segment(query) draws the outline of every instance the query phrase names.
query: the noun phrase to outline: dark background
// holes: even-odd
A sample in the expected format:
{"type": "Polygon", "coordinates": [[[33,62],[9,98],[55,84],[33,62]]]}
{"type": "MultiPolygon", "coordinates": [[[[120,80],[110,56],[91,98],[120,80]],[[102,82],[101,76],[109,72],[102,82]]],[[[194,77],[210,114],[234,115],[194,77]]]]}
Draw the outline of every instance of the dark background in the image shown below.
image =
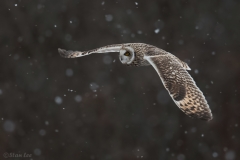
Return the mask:
{"type": "MultiPolygon", "coordinates": [[[[66,0],[36,0],[32,1],[18,0],[1,0],[0,5],[0,150],[0,159],[5,159],[2,154],[32,154],[31,158],[35,160],[64,160],[68,159],[91,160],[131,160],[135,159],[160,160],[240,160],[240,110],[239,106],[240,78],[239,70],[240,32],[240,2],[232,0],[209,0],[205,1],[189,0],[134,1],[106,0],[102,1],[66,0]],[[190,118],[180,111],[171,99],[155,71],[152,67],[128,67],[121,64],[117,53],[97,54],[76,59],[64,59],[59,56],[57,48],[83,51],[111,44],[138,42],[151,44],[170,52],[189,64],[192,69],[190,73],[206,97],[214,116],[213,121],[207,122],[190,118]]],[[[12,159],[25,159],[23,158],[8,158],[12,159]]]]}

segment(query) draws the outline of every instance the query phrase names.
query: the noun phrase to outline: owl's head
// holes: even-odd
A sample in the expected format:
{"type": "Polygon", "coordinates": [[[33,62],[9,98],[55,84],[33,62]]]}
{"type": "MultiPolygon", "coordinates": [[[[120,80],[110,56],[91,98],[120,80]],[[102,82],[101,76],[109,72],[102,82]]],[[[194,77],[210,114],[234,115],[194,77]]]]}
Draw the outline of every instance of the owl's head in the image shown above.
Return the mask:
{"type": "Polygon", "coordinates": [[[135,58],[135,56],[134,49],[131,47],[124,47],[120,49],[120,51],[119,58],[123,65],[124,64],[131,64],[135,58]]]}

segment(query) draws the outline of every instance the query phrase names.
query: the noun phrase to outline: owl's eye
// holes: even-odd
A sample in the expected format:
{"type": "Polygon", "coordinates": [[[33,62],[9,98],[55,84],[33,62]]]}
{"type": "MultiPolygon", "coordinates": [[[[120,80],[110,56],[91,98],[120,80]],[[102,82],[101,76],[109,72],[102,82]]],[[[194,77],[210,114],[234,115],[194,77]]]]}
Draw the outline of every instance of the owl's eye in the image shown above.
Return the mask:
{"type": "Polygon", "coordinates": [[[124,55],[126,56],[130,56],[130,53],[129,52],[125,52],[124,55]]]}

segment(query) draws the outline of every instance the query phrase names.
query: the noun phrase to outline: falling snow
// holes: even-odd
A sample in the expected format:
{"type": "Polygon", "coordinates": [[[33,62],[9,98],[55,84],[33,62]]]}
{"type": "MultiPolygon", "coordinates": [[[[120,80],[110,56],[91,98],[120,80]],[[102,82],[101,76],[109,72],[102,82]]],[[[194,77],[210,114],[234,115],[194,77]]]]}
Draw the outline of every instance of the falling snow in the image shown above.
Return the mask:
{"type": "Polygon", "coordinates": [[[82,101],[82,97],[80,95],[76,95],[75,98],[76,103],[77,102],[81,102],[82,101]]]}
{"type": "Polygon", "coordinates": [[[63,101],[61,97],[60,96],[56,96],[58,97],[55,97],[55,102],[60,105],[61,103],[62,105],[62,101],[63,101]]]}
{"type": "Polygon", "coordinates": [[[235,160],[235,152],[230,150],[231,151],[227,151],[225,155],[225,159],[228,160],[235,160]]]}
{"type": "Polygon", "coordinates": [[[156,34],[160,32],[160,31],[159,27],[158,29],[155,29],[154,31],[156,34]]]}
{"type": "Polygon", "coordinates": [[[34,153],[36,156],[40,156],[41,154],[41,150],[39,148],[35,148],[37,149],[34,149],[34,153]]]}
{"type": "Polygon", "coordinates": [[[212,155],[214,158],[218,157],[218,153],[217,152],[213,152],[212,155]]]}
{"type": "Polygon", "coordinates": [[[111,64],[112,62],[112,57],[108,55],[105,55],[103,58],[103,63],[106,64],[111,64]]]}
{"type": "Polygon", "coordinates": [[[10,120],[7,120],[3,123],[3,127],[6,132],[13,132],[15,129],[15,123],[10,120]]]}
{"type": "Polygon", "coordinates": [[[196,74],[200,73],[199,72],[198,69],[195,69],[194,72],[196,74]]]}
{"type": "Polygon", "coordinates": [[[106,21],[110,22],[111,21],[113,20],[113,16],[110,14],[106,15],[105,16],[106,21]]]}
{"type": "Polygon", "coordinates": [[[46,135],[46,130],[42,129],[39,131],[40,136],[41,135],[42,136],[46,135]]]}
{"type": "Polygon", "coordinates": [[[99,88],[99,86],[95,83],[94,82],[90,84],[90,89],[94,91],[95,90],[99,88]]]}
{"type": "Polygon", "coordinates": [[[67,69],[66,72],[66,76],[70,77],[73,76],[73,70],[71,69],[67,69]]]}

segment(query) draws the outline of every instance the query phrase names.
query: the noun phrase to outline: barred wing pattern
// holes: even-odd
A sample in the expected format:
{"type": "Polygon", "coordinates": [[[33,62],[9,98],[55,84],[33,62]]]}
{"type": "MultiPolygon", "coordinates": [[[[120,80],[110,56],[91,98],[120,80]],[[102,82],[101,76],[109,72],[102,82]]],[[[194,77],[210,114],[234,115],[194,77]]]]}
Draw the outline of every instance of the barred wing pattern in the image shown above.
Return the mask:
{"type": "Polygon", "coordinates": [[[114,45],[110,45],[94,49],[87,51],[82,51],[84,52],[78,51],[73,51],[69,50],[69,51],[62,49],[58,48],[58,51],[61,56],[65,58],[76,58],[89,55],[93,53],[99,53],[116,52],[120,52],[118,51],[122,48],[122,44],[112,44],[114,45]]]}
{"type": "Polygon", "coordinates": [[[165,87],[176,104],[185,114],[193,118],[197,118],[208,121],[212,119],[212,115],[211,111],[203,94],[200,90],[196,85],[195,82],[183,66],[177,60],[172,58],[172,56],[168,55],[160,55],[158,56],[145,56],[144,59],[146,59],[154,68],[157,72],[161,79],[165,87]]]}

